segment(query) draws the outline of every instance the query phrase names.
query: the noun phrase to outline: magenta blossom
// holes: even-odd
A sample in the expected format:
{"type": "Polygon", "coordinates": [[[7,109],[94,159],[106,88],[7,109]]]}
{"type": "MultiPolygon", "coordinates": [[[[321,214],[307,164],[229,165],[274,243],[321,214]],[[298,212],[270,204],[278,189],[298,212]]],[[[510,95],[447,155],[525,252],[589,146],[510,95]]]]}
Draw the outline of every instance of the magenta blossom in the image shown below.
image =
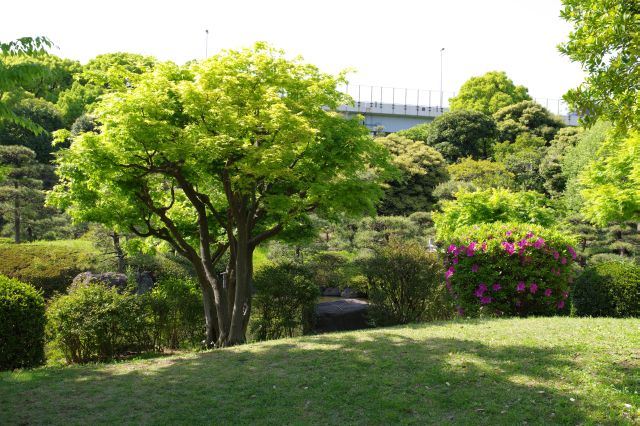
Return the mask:
{"type": "Polygon", "coordinates": [[[488,304],[492,302],[492,298],[487,296],[480,298],[480,303],[484,305],[488,304]]]}
{"type": "Polygon", "coordinates": [[[512,235],[512,231],[508,231],[505,233],[507,237],[511,236],[512,235]]]}
{"type": "Polygon", "coordinates": [[[480,283],[477,289],[475,290],[474,295],[479,298],[483,297],[484,293],[487,289],[487,287],[484,283],[480,283]]]}
{"type": "Polygon", "coordinates": [[[545,290],[544,294],[546,297],[550,297],[552,294],[552,289],[548,288],[546,289],[545,290]]]}
{"type": "Polygon", "coordinates": [[[560,300],[562,301],[559,301],[557,305],[558,309],[563,309],[565,305],[565,304],[564,300],[560,300]]]}
{"type": "Polygon", "coordinates": [[[518,244],[519,247],[522,248],[526,247],[529,243],[526,239],[523,239],[519,241],[518,244]]]}
{"type": "Polygon", "coordinates": [[[517,284],[516,290],[519,292],[521,292],[525,291],[526,287],[526,283],[525,285],[524,281],[519,281],[517,284]]]}
{"type": "Polygon", "coordinates": [[[536,293],[538,289],[538,285],[535,283],[531,283],[530,288],[530,293],[534,294],[536,293]]]}
{"type": "Polygon", "coordinates": [[[534,236],[535,235],[531,232],[529,232],[526,234],[526,238],[528,239],[534,236]]]}
{"type": "Polygon", "coordinates": [[[478,272],[479,268],[480,267],[476,264],[473,264],[471,267],[471,271],[475,273],[476,272],[478,272]]]}
{"type": "Polygon", "coordinates": [[[475,242],[471,242],[467,248],[466,254],[470,257],[474,255],[475,247],[476,247],[476,243],[475,242]]]}
{"type": "Polygon", "coordinates": [[[576,252],[575,251],[571,246],[567,246],[567,250],[568,250],[573,260],[575,260],[577,256],[576,252]]]}
{"type": "Polygon", "coordinates": [[[494,283],[492,287],[493,291],[497,291],[501,289],[501,285],[498,283],[494,283]]]}
{"type": "Polygon", "coordinates": [[[455,269],[452,265],[446,272],[445,275],[445,279],[447,279],[447,280],[455,273],[455,269]]]}
{"type": "Polygon", "coordinates": [[[540,247],[544,246],[545,242],[544,239],[540,238],[538,238],[534,243],[534,247],[536,248],[540,248],[540,247]]]}
{"type": "Polygon", "coordinates": [[[553,255],[554,259],[557,260],[558,260],[560,256],[559,252],[555,251],[554,250],[553,255]]]}
{"type": "Polygon", "coordinates": [[[514,244],[510,243],[505,241],[505,242],[502,243],[502,245],[509,255],[512,255],[515,251],[514,244]]]}
{"type": "Polygon", "coordinates": [[[567,259],[564,257],[562,257],[560,261],[560,262],[562,265],[566,265],[567,263],[567,259]]]}
{"type": "Polygon", "coordinates": [[[454,244],[452,244],[448,247],[447,252],[450,253],[455,253],[457,252],[457,248],[456,247],[454,244]]]}
{"type": "Polygon", "coordinates": [[[455,265],[459,263],[459,261],[458,257],[454,257],[452,261],[453,264],[455,265]]]}

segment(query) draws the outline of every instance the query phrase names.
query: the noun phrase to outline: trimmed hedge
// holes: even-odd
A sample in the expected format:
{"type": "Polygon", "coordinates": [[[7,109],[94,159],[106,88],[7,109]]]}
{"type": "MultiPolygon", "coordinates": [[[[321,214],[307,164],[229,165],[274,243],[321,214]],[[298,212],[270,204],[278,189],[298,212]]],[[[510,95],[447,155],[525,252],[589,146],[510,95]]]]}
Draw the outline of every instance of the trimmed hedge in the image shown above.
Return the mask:
{"type": "Polygon", "coordinates": [[[45,297],[49,298],[55,292],[64,292],[77,274],[89,270],[95,270],[98,263],[98,255],[90,242],[78,241],[58,241],[48,243],[44,242],[20,244],[0,244],[0,274],[28,283],[43,291],[45,297]]]}
{"type": "Polygon", "coordinates": [[[0,370],[31,367],[43,364],[45,357],[44,353],[45,323],[45,305],[43,296],[31,285],[0,275],[0,370]]]}
{"type": "Polygon", "coordinates": [[[640,267],[632,262],[614,261],[608,261],[588,267],[577,280],[573,296],[573,304],[576,315],[583,316],[640,317],[640,267]]]}
{"type": "Polygon", "coordinates": [[[572,264],[576,257],[573,239],[561,233],[537,225],[512,223],[494,223],[463,227],[454,232],[453,237],[448,241],[445,279],[450,292],[454,298],[460,314],[467,315],[550,315],[567,312],[567,301],[573,276],[572,264]]]}

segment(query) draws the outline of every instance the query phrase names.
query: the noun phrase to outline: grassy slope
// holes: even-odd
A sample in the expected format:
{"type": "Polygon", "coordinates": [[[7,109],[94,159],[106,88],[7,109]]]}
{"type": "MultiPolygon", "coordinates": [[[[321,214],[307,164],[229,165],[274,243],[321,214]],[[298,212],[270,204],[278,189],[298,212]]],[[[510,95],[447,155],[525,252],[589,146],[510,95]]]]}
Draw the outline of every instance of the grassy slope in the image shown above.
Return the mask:
{"type": "Polygon", "coordinates": [[[542,318],[449,322],[281,340],[221,350],[106,365],[40,369],[0,374],[0,424],[52,423],[57,424],[118,424],[124,421],[133,423],[188,424],[445,424],[634,424],[640,421],[640,320],[542,318]]]}

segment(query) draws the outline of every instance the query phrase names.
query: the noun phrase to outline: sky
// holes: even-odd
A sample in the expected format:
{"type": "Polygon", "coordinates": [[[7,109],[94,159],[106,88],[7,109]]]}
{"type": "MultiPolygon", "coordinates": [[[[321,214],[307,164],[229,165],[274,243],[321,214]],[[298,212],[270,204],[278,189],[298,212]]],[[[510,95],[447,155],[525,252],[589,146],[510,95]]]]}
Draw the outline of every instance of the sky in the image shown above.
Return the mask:
{"type": "Polygon", "coordinates": [[[85,62],[99,54],[120,51],[145,54],[180,63],[213,55],[223,49],[235,49],[250,46],[256,41],[266,41],[283,50],[292,57],[299,55],[325,72],[336,73],[344,69],[355,69],[348,79],[353,84],[432,90],[439,90],[442,58],[442,85],[445,93],[456,92],[467,79],[495,70],[505,71],[514,82],[526,86],[533,97],[558,99],[569,89],[580,84],[584,77],[581,69],[558,52],[557,45],[567,39],[571,26],[559,18],[561,0],[432,0],[414,1],[404,0],[382,1],[374,0],[272,1],[122,0],[99,1],[51,0],[25,0],[18,2],[4,0],[0,12],[0,41],[8,41],[24,36],[46,35],[59,47],[51,53],[85,62]]]}

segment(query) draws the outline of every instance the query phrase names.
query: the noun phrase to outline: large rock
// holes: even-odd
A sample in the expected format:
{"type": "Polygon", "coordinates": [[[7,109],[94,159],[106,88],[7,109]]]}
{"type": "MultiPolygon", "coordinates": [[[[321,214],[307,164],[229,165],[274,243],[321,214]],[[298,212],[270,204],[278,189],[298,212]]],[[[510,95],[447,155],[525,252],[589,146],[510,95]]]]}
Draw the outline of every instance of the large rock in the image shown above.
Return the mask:
{"type": "Polygon", "coordinates": [[[154,286],[155,281],[152,273],[148,271],[144,271],[136,273],[137,289],[137,294],[141,294],[149,292],[154,286]]]}
{"type": "Polygon", "coordinates": [[[323,296],[328,297],[341,297],[341,293],[339,288],[331,287],[327,288],[325,288],[322,293],[323,296]]]}
{"type": "Polygon", "coordinates": [[[84,272],[77,275],[72,282],[72,286],[75,287],[96,283],[101,283],[111,287],[115,287],[119,289],[124,289],[127,284],[127,278],[126,274],[110,272],[100,273],[84,272]]]}
{"type": "Polygon", "coordinates": [[[367,302],[356,299],[345,299],[336,301],[319,303],[316,307],[316,332],[342,331],[369,328],[370,326],[367,315],[369,306],[367,302]]]}
{"type": "Polygon", "coordinates": [[[359,297],[360,293],[358,291],[348,287],[341,291],[340,296],[344,298],[354,298],[359,297]]]}

